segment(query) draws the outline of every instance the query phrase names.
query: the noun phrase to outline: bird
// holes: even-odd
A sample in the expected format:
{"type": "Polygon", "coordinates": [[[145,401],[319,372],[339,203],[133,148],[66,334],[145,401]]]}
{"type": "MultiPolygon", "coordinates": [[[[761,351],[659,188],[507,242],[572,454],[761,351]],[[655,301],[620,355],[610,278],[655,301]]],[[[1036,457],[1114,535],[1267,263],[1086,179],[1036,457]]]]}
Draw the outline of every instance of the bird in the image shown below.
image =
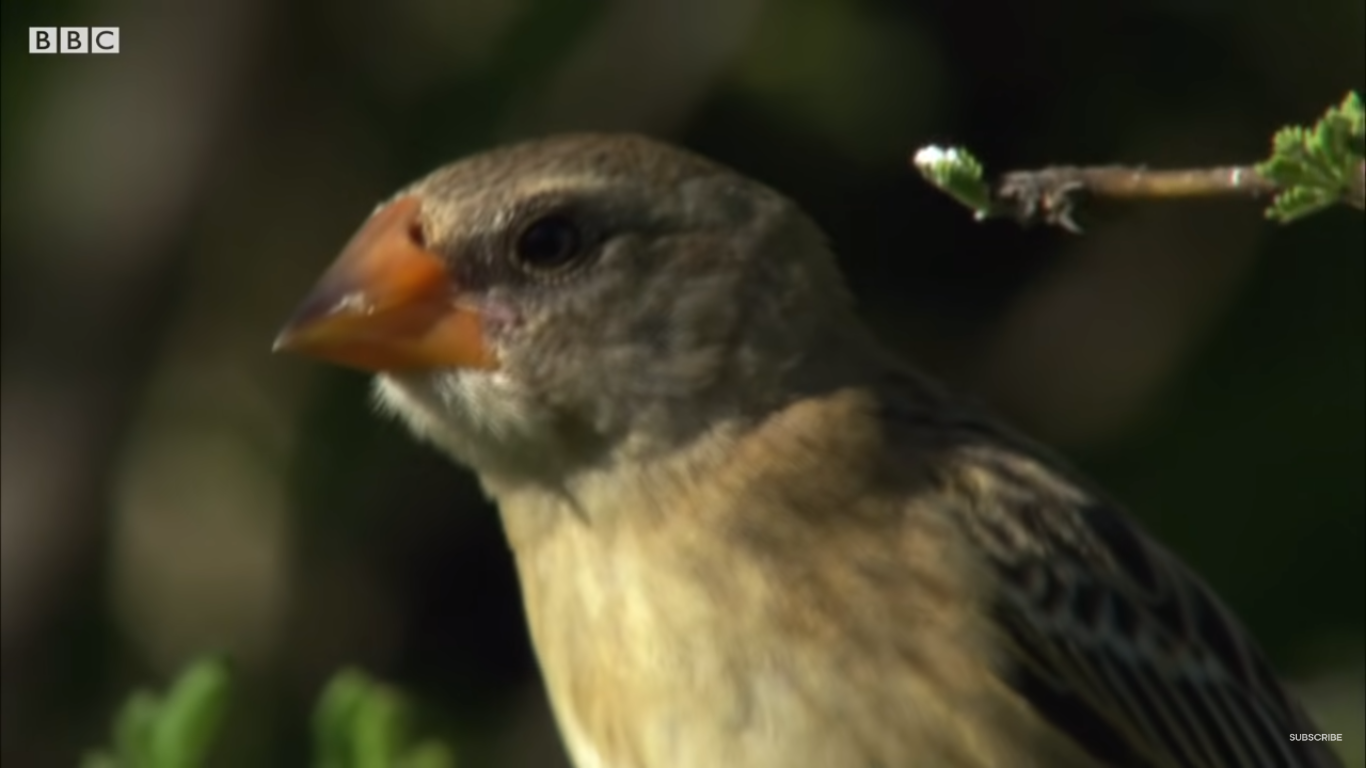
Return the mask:
{"type": "Polygon", "coordinates": [[[1207,584],[1067,462],[889,351],[861,320],[827,237],[799,205],[767,186],[693,152],[645,136],[589,133],[551,136],[495,147],[440,168],[381,202],[308,294],[275,341],[275,349],[374,374],[375,406],[475,475],[498,510],[515,563],[535,653],[567,752],[577,768],[1322,768],[1341,765],[1309,718],[1250,634],[1207,584]]]}

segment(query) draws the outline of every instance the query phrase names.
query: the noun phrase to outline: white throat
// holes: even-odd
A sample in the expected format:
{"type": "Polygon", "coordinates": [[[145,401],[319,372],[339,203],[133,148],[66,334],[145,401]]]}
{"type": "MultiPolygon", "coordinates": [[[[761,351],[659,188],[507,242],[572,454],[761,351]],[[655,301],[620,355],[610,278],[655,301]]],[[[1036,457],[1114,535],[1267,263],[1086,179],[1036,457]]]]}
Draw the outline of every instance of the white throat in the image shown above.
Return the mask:
{"type": "Polygon", "coordinates": [[[419,439],[429,442],[478,474],[491,494],[497,491],[488,484],[543,474],[554,461],[552,453],[559,440],[554,414],[534,400],[510,378],[497,371],[457,370],[434,373],[412,374],[383,374],[375,378],[374,400],[381,413],[394,415],[407,425],[419,439]]]}

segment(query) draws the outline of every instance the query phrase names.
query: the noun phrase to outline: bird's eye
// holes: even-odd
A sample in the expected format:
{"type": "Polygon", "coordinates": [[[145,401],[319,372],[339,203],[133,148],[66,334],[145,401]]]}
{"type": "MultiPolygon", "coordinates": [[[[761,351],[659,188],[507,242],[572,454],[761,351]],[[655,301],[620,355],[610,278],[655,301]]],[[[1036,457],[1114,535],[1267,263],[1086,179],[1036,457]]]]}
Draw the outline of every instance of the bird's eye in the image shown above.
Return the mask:
{"type": "Polygon", "coordinates": [[[579,256],[583,247],[582,236],[577,226],[566,215],[547,215],[534,221],[521,232],[515,244],[516,258],[521,265],[538,270],[551,270],[567,265],[579,256]]]}

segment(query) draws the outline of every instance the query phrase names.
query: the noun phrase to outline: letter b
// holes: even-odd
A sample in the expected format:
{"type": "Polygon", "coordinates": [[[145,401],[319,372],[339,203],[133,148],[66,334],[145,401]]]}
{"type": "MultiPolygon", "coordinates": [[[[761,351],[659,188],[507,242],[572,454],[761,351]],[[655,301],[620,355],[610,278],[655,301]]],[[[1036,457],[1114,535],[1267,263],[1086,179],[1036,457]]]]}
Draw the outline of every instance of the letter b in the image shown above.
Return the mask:
{"type": "Polygon", "coordinates": [[[50,27],[29,27],[29,54],[44,53],[58,53],[57,41],[59,29],[50,27]]]}
{"type": "Polygon", "coordinates": [[[59,39],[60,53],[66,54],[71,53],[89,53],[89,27],[67,27],[60,29],[60,35],[59,39]]]}

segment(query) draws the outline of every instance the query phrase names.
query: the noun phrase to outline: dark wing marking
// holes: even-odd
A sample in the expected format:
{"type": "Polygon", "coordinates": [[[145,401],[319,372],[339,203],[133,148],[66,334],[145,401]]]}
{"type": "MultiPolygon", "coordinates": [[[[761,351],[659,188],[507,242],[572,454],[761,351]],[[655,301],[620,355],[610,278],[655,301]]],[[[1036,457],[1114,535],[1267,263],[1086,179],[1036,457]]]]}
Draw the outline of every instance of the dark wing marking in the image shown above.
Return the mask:
{"type": "Polygon", "coordinates": [[[915,451],[937,453],[948,467],[942,480],[973,501],[963,528],[1001,576],[995,614],[1016,655],[1009,681],[1039,713],[1105,763],[1120,768],[1340,768],[1341,763],[1324,743],[1290,741],[1289,734],[1317,731],[1299,705],[1289,697],[1251,637],[1202,581],[1123,517],[1071,480],[1062,464],[1025,439],[940,399],[927,383],[893,373],[884,402],[896,436],[915,451]]]}
{"type": "Polygon", "coordinates": [[[985,447],[964,457],[988,476],[991,492],[981,496],[965,527],[1002,576],[998,616],[1019,651],[1020,689],[1043,713],[1098,755],[1118,765],[1193,768],[1327,768],[1341,765],[1324,745],[1290,741],[1289,733],[1316,731],[1298,704],[1289,697],[1250,636],[1204,584],[1171,555],[1147,539],[1119,514],[1063,481],[1033,458],[997,447],[985,447]]]}

